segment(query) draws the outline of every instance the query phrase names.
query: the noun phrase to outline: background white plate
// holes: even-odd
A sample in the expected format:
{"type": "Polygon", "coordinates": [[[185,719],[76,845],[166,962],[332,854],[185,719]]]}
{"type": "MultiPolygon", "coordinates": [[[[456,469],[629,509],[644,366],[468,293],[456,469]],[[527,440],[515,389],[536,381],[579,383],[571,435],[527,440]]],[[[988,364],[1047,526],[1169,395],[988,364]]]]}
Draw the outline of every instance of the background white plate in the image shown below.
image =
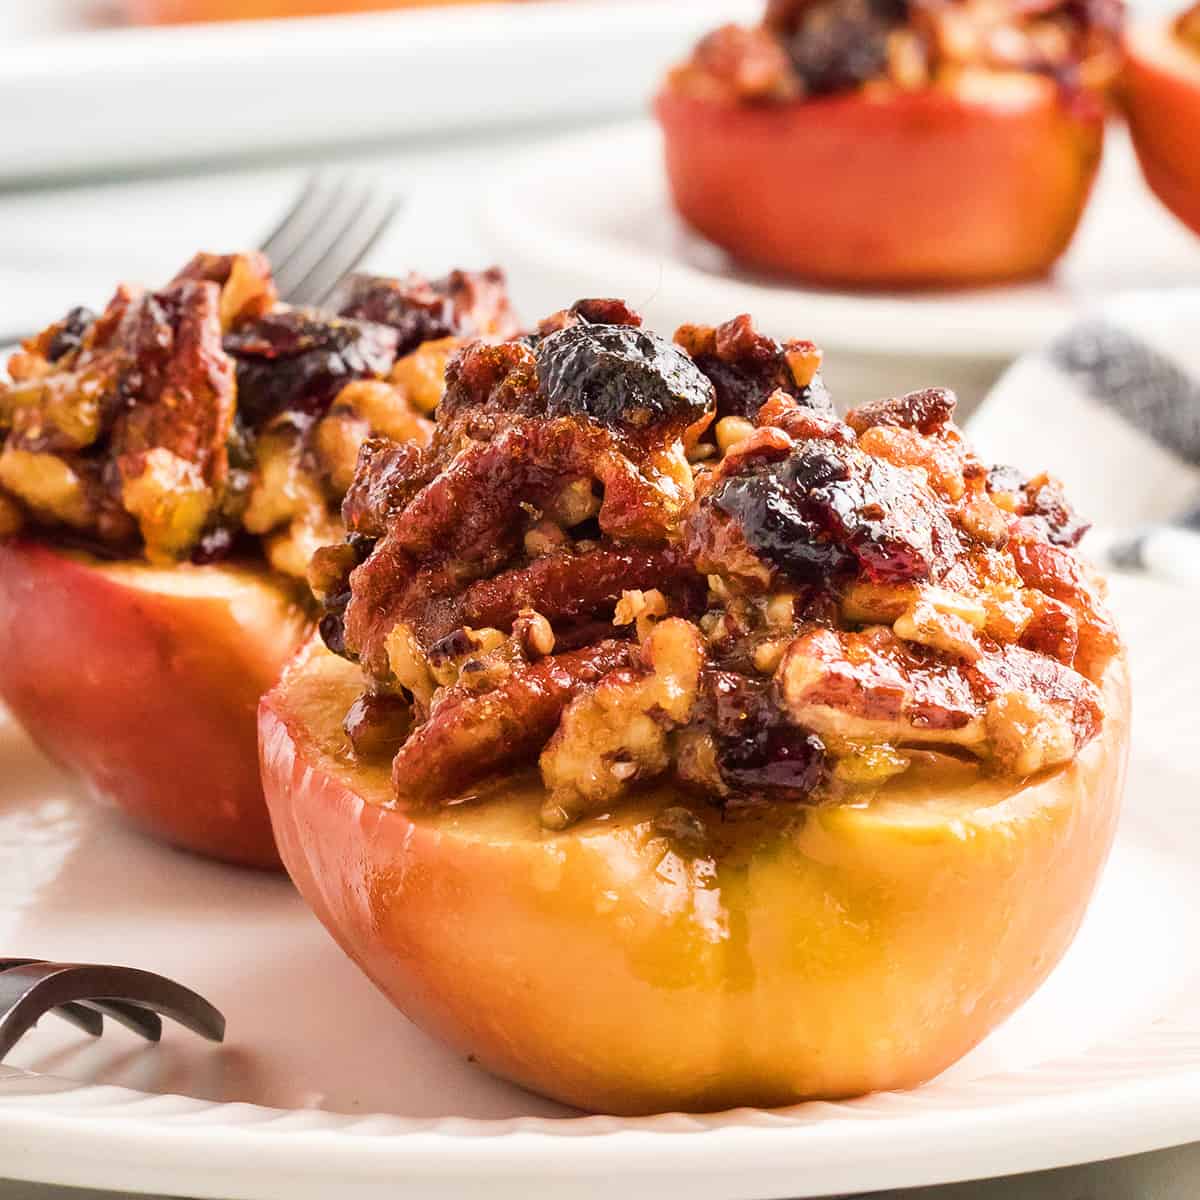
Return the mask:
{"type": "Polygon", "coordinates": [[[649,121],[633,125],[559,139],[532,152],[491,184],[480,213],[481,235],[532,311],[552,311],[568,295],[619,295],[642,307],[653,326],[670,329],[686,321],[719,321],[745,310],[775,336],[806,336],[834,353],[828,374],[836,397],[848,403],[934,383],[955,386],[969,395],[980,395],[1006,361],[1043,343],[1069,323],[1081,304],[1096,304],[1125,289],[1194,284],[1200,276],[1200,240],[1161,207],[1143,183],[1123,127],[1111,127],[1102,174],[1076,240],[1053,274],[1040,282],[956,291],[897,294],[819,290],[739,270],[715,247],[685,229],[668,199],[658,131],[649,121]],[[854,368],[857,377],[839,381],[839,363],[854,368]]]}
{"type": "Polygon", "coordinates": [[[1080,938],[1046,985],[1018,1015],[945,1076],[917,1092],[777,1111],[625,1120],[581,1117],[488,1077],[409,1027],[334,948],[285,881],[213,866],[145,842],[81,800],[74,786],[33,752],[14,726],[0,722],[0,947],[5,953],[124,962],[162,970],[203,991],[228,1013],[229,1042],[217,1050],[174,1028],[159,1047],[147,1047],[118,1029],[93,1043],[50,1017],[0,1067],[0,1171],[21,1179],[179,1194],[324,1200],[395,1195],[521,1197],[723,1200],[818,1195],[1033,1170],[1172,1145],[1200,1137],[1200,948],[1194,939],[1200,896],[1194,670],[1200,659],[1200,631],[1184,618],[1190,594],[1142,581],[1117,580],[1115,599],[1131,649],[1138,702],[1130,789],[1116,849],[1080,938]]]}
{"type": "Polygon", "coordinates": [[[518,121],[575,121],[638,111],[669,63],[683,54],[702,32],[725,19],[750,18],[760,6],[747,0],[573,0],[566,2],[488,4],[302,20],[159,28],[3,34],[15,19],[0,12],[0,111],[21,117],[6,120],[0,182],[84,171],[107,171],[296,149],[343,148],[349,143],[487,129],[518,121]]]}

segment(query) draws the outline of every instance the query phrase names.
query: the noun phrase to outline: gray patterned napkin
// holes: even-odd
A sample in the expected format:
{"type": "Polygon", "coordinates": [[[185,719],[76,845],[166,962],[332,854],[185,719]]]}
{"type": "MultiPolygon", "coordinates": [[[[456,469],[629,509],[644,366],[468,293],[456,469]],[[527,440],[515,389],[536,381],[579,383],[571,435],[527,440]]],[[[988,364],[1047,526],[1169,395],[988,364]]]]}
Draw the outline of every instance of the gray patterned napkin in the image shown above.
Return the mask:
{"type": "Polygon", "coordinates": [[[1164,578],[1200,587],[1200,290],[1133,294],[1074,326],[1044,349],[1019,360],[1004,375],[968,425],[983,457],[1033,471],[1047,470],[1062,479],[1076,508],[1096,524],[1083,547],[1093,558],[1122,569],[1147,571],[1164,578]]]}

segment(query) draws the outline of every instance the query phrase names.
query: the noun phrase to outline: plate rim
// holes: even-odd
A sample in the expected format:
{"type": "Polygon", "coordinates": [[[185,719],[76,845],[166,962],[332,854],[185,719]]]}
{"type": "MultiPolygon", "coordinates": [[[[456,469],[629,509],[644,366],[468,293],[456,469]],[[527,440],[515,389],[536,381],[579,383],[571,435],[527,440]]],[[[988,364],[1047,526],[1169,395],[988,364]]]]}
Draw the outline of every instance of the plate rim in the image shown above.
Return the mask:
{"type": "MultiPolygon", "coordinates": [[[[218,1103],[104,1085],[77,1084],[19,1071],[0,1076],[0,1142],[21,1148],[20,1159],[3,1163],[12,1177],[52,1184],[127,1187],[185,1186],[190,1194],[254,1198],[318,1196],[335,1179],[347,1198],[408,1177],[436,1190],[485,1172],[498,1189],[542,1176],[604,1190],[621,1177],[631,1198],[650,1194],[647,1182],[676,1160],[664,1153],[664,1139],[686,1138],[687,1176],[707,1175],[715,1185],[733,1168],[748,1197],[818,1196],[840,1191],[934,1185],[1072,1166],[1184,1144],[1200,1137],[1200,1061],[1162,1073],[1085,1086],[1078,1079],[1080,1064],[1097,1056],[1093,1051],[1059,1062],[1054,1080],[1046,1079],[1047,1068],[998,1074],[944,1087],[935,1111],[922,1107],[919,1128],[912,1121],[912,1105],[928,1103],[905,1093],[883,1093],[853,1101],[812,1103],[783,1111],[741,1109],[714,1115],[665,1114],[634,1119],[600,1116],[422,1120],[374,1114],[352,1115],[218,1103]],[[17,1077],[46,1083],[40,1099],[56,1098],[66,1104],[24,1105],[6,1091],[17,1077]],[[1044,1088],[1015,1102],[1003,1096],[1036,1074],[1044,1088]],[[981,1103],[963,1106],[954,1092],[986,1083],[988,1094],[981,1103]],[[236,1126],[213,1120],[214,1110],[232,1110],[245,1120],[236,1126]],[[868,1120],[879,1135],[864,1143],[857,1132],[868,1120]],[[286,1166],[273,1156],[286,1143],[286,1166]],[[61,1151],[65,1141],[73,1148],[68,1162],[61,1151]]],[[[688,1186],[690,1195],[727,1195],[688,1186]]],[[[1187,1030],[1188,1043],[1200,1047],[1197,1031],[1187,1030]]]]}
{"type": "MultiPolygon", "coordinates": [[[[530,217],[530,199],[543,193],[546,176],[570,179],[604,177],[609,191],[620,191],[625,180],[654,177],[653,185],[644,182],[635,194],[639,200],[654,186],[656,214],[670,210],[663,171],[646,172],[647,159],[659,159],[659,132],[653,118],[643,117],[596,130],[574,131],[545,140],[513,159],[502,181],[487,187],[476,206],[476,225],[505,263],[534,264],[560,281],[569,278],[587,247],[589,278],[613,294],[623,294],[621,279],[644,277],[649,264],[657,263],[661,290],[685,295],[689,289],[722,290],[729,298],[729,312],[751,310],[767,295],[776,307],[785,302],[800,310],[806,335],[829,349],[882,357],[897,355],[1002,364],[1040,346],[1067,328],[1082,312],[1119,294],[1090,298],[1049,275],[1043,279],[967,289],[905,292],[839,291],[748,274],[711,272],[663,247],[660,253],[643,252],[622,239],[570,225],[560,210],[539,202],[530,217]],[[997,304],[1021,289],[1037,291],[1002,323],[994,321],[994,309],[973,308],[951,321],[947,309],[957,297],[986,302],[988,292],[996,292],[997,304]]],[[[1106,157],[1125,131],[1111,128],[1106,157]]],[[[1174,284],[1136,290],[1172,291],[1174,284]]]]}
{"type": "MultiPolygon", "coordinates": [[[[688,1196],[698,1200],[816,1196],[839,1192],[939,1184],[1076,1165],[1200,1140],[1200,1013],[1146,1018],[1075,1053],[1018,1068],[940,1082],[934,1090],[882,1093],[847,1101],[819,1101],[774,1111],[743,1108],[709,1114],[669,1113],[635,1119],[598,1115],[421,1118],[221,1102],[79,1081],[0,1066],[0,1145],[19,1148],[1,1163],[4,1175],[31,1181],[262,1200],[324,1198],[332,1182],[348,1198],[390,1194],[401,1180],[420,1180],[424,1196],[450,1196],[466,1181],[486,1174],[498,1200],[528,1196],[539,1181],[554,1180],[556,1196],[608,1197],[617,1178],[630,1199],[663,1195],[663,1172],[680,1170],[680,1158],[663,1147],[684,1148],[688,1196]]],[[[1143,595],[1156,611],[1194,592],[1175,583],[1117,572],[1113,581],[1132,606],[1143,595]]],[[[1138,839],[1123,825],[1115,845],[1138,839]]]]}

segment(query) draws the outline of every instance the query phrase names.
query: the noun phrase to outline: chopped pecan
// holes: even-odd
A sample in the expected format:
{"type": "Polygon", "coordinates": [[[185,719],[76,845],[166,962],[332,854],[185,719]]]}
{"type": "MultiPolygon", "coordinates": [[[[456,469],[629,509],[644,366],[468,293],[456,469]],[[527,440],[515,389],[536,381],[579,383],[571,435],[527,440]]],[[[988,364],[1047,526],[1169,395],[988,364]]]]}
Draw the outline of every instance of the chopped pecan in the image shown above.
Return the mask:
{"type": "Polygon", "coordinates": [[[278,297],[269,262],[263,252],[255,252],[224,255],[199,253],[176,275],[169,287],[188,280],[213,282],[221,287],[220,317],[222,329],[226,331],[243,322],[262,317],[276,305],[278,297]]]}
{"type": "Polygon", "coordinates": [[[576,697],[563,713],[557,729],[540,755],[541,772],[548,794],[542,809],[542,822],[550,828],[562,828],[586,814],[607,808],[635,782],[656,777],[669,768],[668,731],[687,722],[696,701],[706,655],[696,626],[676,617],[657,624],[642,647],[641,660],[636,666],[607,675],[595,687],[576,697]]]}
{"type": "Polygon", "coordinates": [[[429,475],[425,469],[427,461],[418,447],[407,443],[396,443],[380,438],[371,438],[363,442],[360,448],[355,477],[345,496],[342,507],[342,517],[350,533],[378,538],[382,537],[410,499],[428,481],[429,475]]]}
{"type": "Polygon", "coordinates": [[[766,30],[729,24],[721,27],[704,36],[695,49],[694,62],[699,71],[725,87],[735,96],[749,101],[783,99],[796,94],[797,90],[789,59],[779,41],[766,30]]]}
{"type": "Polygon", "coordinates": [[[945,388],[929,388],[901,396],[867,403],[851,410],[846,417],[847,423],[860,435],[874,427],[891,427],[909,429],[926,436],[940,433],[953,419],[957,404],[955,393],[945,388]]]}
{"type": "Polygon", "coordinates": [[[576,302],[569,308],[557,312],[539,322],[537,329],[537,338],[544,337],[573,325],[584,323],[640,327],[643,323],[641,315],[624,301],[616,298],[585,298],[576,302]]]}
{"type": "Polygon", "coordinates": [[[612,613],[625,590],[657,588],[677,598],[683,611],[694,610],[703,599],[703,581],[686,557],[673,547],[650,550],[633,547],[616,549],[602,546],[582,554],[567,552],[550,555],[470,585],[453,608],[465,624],[507,626],[522,608],[533,604],[554,623],[568,624],[612,613]]]}
{"type": "MultiPolygon", "coordinates": [[[[1098,734],[1104,714],[1103,704],[1098,688],[1077,671],[1048,656],[1020,646],[1004,646],[977,661],[967,672],[977,695],[988,705],[1002,699],[1009,714],[1022,723],[1019,735],[1008,734],[993,750],[1010,773],[1024,774],[1068,760],[1098,734]],[[1039,723],[1035,714],[1055,714],[1057,719],[1045,728],[1046,744],[1036,750],[1036,759],[1027,756],[1023,762],[1037,761],[1037,765],[1016,767],[1010,759],[1021,754],[1020,742],[1038,736],[1039,723]],[[1061,737],[1055,726],[1061,720],[1072,736],[1069,749],[1061,750],[1061,737]],[[1018,715],[1010,700],[1014,696],[1024,697],[1021,714],[1035,713],[1032,722],[1018,715]]],[[[995,741],[997,734],[994,717],[989,713],[989,737],[995,741]]]]}
{"type": "Polygon", "coordinates": [[[1014,539],[1011,545],[1016,570],[1026,585],[1068,605],[1075,613],[1078,625],[1078,645],[1074,666],[1093,682],[1100,680],[1108,664],[1119,648],[1119,636],[1095,584],[1088,577],[1082,563],[1069,549],[1022,536],[1014,539]]]}
{"type": "Polygon", "coordinates": [[[548,740],[569,701],[582,690],[629,662],[630,644],[611,640],[580,650],[549,656],[516,672],[491,692],[477,693],[465,687],[451,688],[436,700],[426,721],[416,727],[394,758],[392,776],[397,795],[403,803],[428,804],[448,801],[486,775],[533,758],[548,740]]]}
{"type": "Polygon", "coordinates": [[[956,665],[945,662],[936,654],[900,641],[889,629],[875,628],[856,634],[824,629],[803,636],[790,646],[778,671],[780,693],[793,723],[817,733],[826,740],[859,740],[897,744],[934,743],[981,749],[986,739],[982,705],[974,695],[967,675],[956,665]]]}

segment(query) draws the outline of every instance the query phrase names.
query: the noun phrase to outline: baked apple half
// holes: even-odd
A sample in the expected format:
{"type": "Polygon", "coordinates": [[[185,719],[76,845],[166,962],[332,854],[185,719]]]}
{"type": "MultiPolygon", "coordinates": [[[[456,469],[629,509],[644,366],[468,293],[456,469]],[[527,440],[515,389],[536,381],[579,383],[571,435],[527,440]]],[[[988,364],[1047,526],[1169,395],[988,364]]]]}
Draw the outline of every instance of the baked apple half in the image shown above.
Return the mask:
{"type": "Polygon", "coordinates": [[[229,862],[278,866],[257,772],[256,702],[310,633],[316,612],[303,577],[313,549],[343,533],[338,510],[363,440],[373,433],[415,443],[428,441],[446,357],[463,336],[513,331],[502,280],[498,273],[454,273],[442,281],[358,277],[346,282],[327,311],[293,309],[278,302],[268,265],[260,255],[198,256],[159,292],[123,287],[99,316],[78,308],[13,354],[0,401],[0,696],[39,744],[145,829],[170,842],[229,862]]]}
{"type": "Polygon", "coordinates": [[[1200,234],[1200,96],[1200,4],[1173,21],[1150,22],[1133,27],[1127,38],[1124,89],[1127,113],[1134,143],[1145,178],[1159,199],[1183,222],[1200,234]]]}
{"type": "Polygon", "coordinates": [[[690,60],[673,70],[656,102],[673,202],[686,222],[744,264],[825,284],[912,287],[987,283],[1043,274],[1067,248],[1084,208],[1100,160],[1107,86],[1115,70],[1120,7],[1118,3],[1024,5],[962,0],[937,5],[893,0],[774,0],[759,28],[723,27],[701,41],[690,60]]]}
{"type": "Polygon", "coordinates": [[[764,338],[745,317],[660,338],[617,302],[583,301],[526,339],[463,348],[451,361],[435,439],[424,449],[367,441],[345,506],[348,540],[317,552],[310,577],[327,610],[321,632],[260,705],[263,781],[281,854],[299,889],[342,947],[410,1018],[498,1074],[572,1105],[616,1114],[769,1105],[918,1085],[953,1063],[1017,1007],[1056,964],[1075,933],[1114,835],[1128,739],[1128,684],[1119,640],[1096,580],[1074,549],[1085,530],[1055,480],[982,464],[953,425],[954,396],[937,388],[834,415],[811,343],[764,338]]]}

